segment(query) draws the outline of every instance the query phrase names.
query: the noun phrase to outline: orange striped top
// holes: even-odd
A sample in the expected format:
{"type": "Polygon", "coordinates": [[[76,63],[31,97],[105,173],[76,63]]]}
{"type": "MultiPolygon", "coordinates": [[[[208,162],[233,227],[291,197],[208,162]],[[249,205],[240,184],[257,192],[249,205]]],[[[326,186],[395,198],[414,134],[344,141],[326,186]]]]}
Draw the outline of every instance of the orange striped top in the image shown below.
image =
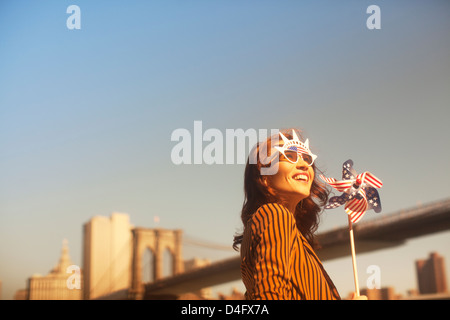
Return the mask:
{"type": "Polygon", "coordinates": [[[293,214],[284,206],[274,203],[262,205],[247,223],[244,233],[241,248],[241,275],[246,289],[245,298],[252,300],[334,300],[341,299],[338,292],[311,246],[297,228],[293,214]]]}

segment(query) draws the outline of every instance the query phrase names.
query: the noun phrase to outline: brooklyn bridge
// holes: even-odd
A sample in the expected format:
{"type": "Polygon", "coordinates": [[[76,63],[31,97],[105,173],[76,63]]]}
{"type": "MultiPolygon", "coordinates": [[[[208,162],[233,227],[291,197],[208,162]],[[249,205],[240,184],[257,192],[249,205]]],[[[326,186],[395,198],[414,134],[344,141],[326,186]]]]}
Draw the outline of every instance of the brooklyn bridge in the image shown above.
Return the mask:
{"type": "MultiPolygon", "coordinates": [[[[134,228],[132,234],[131,282],[129,287],[97,297],[97,299],[159,299],[163,298],[176,299],[180,295],[240,279],[240,260],[238,256],[215,262],[205,266],[185,271],[183,267],[183,258],[181,254],[183,235],[181,230],[134,228]],[[145,282],[143,278],[143,269],[142,260],[144,252],[149,249],[154,253],[153,266],[153,280],[145,282]],[[162,251],[166,249],[170,250],[171,255],[172,275],[166,276],[162,275],[163,263],[162,251]]],[[[353,226],[355,240],[357,244],[357,253],[363,253],[372,252],[404,245],[410,239],[443,231],[450,230],[450,198],[417,207],[388,214],[375,219],[361,222],[353,226]]],[[[317,253],[322,261],[335,259],[350,255],[349,234],[347,226],[318,234],[318,238],[321,248],[317,253]]]]}

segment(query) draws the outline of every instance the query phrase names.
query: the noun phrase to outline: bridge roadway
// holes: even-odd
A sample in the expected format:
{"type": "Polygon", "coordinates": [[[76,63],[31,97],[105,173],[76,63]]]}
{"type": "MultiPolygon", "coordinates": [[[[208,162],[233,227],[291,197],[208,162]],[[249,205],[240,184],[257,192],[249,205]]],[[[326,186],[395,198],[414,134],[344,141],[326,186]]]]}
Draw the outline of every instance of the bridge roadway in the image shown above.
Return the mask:
{"type": "MultiPolygon", "coordinates": [[[[364,253],[399,246],[403,244],[409,239],[443,231],[450,229],[450,198],[444,200],[420,206],[412,209],[404,210],[388,215],[381,215],[375,219],[353,225],[356,253],[364,253]]],[[[181,294],[233,281],[240,279],[240,258],[238,256],[213,263],[207,266],[145,284],[144,299],[161,298],[174,298],[181,294]]],[[[317,238],[322,248],[316,251],[322,261],[334,259],[350,255],[349,234],[347,226],[318,234],[317,238]]]]}

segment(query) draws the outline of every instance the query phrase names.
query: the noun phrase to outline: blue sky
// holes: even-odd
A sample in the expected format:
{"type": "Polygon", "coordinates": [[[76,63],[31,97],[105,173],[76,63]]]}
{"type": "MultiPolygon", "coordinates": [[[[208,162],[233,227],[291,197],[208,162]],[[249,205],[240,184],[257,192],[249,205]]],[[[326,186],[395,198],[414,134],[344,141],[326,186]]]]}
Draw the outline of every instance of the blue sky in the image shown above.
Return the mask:
{"type": "MultiPolygon", "coordinates": [[[[317,163],[330,176],[339,178],[343,161],[352,158],[357,171],[369,170],[384,181],[380,192],[384,215],[425,203],[448,198],[450,189],[448,185],[450,152],[445,143],[449,136],[450,76],[450,5],[444,1],[270,1],[129,1],[75,1],[4,1],[0,6],[0,247],[3,298],[11,298],[15,291],[26,287],[26,279],[34,273],[46,274],[58,260],[63,238],[68,238],[72,261],[81,265],[82,225],[95,215],[108,216],[115,211],[128,213],[134,226],[154,227],[154,216],[160,216],[159,227],[184,229],[186,235],[225,245],[230,244],[234,233],[241,228],[239,214],[243,198],[242,185],[244,165],[173,165],[169,154],[176,143],[170,140],[172,131],[183,127],[193,132],[194,120],[202,121],[204,129],[273,129],[295,127],[303,130],[318,158],[317,163]],[[368,30],[366,7],[375,3],[381,7],[381,30],[368,30]],[[81,30],[68,30],[66,8],[74,3],[81,8],[81,30]]],[[[391,285],[401,292],[415,287],[414,259],[425,258],[433,249],[445,256],[450,265],[449,231],[412,241],[397,249],[357,256],[363,282],[365,267],[374,263],[382,268],[382,285],[391,285]]],[[[343,296],[353,289],[353,282],[350,257],[324,263],[343,296]]],[[[320,231],[347,224],[345,213],[337,210],[323,213],[320,231]]],[[[231,256],[237,253],[202,251],[185,246],[185,258],[197,255],[213,260],[231,256]]],[[[376,216],[369,211],[365,219],[376,216]]]]}

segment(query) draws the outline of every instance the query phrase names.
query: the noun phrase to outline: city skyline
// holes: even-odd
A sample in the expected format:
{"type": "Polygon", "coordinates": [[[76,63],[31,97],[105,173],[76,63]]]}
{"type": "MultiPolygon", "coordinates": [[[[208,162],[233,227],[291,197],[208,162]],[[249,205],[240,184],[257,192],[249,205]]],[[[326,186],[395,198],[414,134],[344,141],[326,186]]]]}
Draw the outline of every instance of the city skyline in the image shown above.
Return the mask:
{"type": "MultiPolygon", "coordinates": [[[[66,285],[66,280],[73,276],[72,272],[68,274],[64,268],[71,267],[71,272],[74,266],[84,271],[81,273],[82,279],[82,289],[78,299],[83,299],[81,293],[84,292],[84,299],[97,299],[102,296],[106,296],[123,288],[131,289],[131,273],[128,277],[123,273],[124,262],[129,260],[131,252],[124,256],[124,242],[131,242],[130,238],[133,229],[143,229],[142,226],[133,226],[129,224],[130,218],[128,214],[124,213],[113,213],[109,217],[105,216],[95,216],[83,225],[84,240],[83,241],[83,254],[86,258],[83,266],[72,265],[68,252],[68,243],[66,238],[63,241],[61,257],[57,265],[50,271],[49,276],[56,272],[56,274],[60,274],[61,281],[66,285]],[[94,270],[99,269],[92,274],[99,280],[94,280],[95,286],[95,292],[90,287],[89,282],[85,283],[92,275],[88,277],[86,266],[92,267],[91,256],[95,258],[94,263],[101,261],[101,268],[94,267],[94,270]],[[109,261],[114,261],[115,269],[123,269],[121,272],[110,270],[109,261]],[[102,258],[96,254],[92,255],[94,251],[91,247],[94,243],[99,253],[103,254],[102,258]],[[111,244],[106,244],[102,239],[106,237],[111,240],[111,244]],[[116,276],[107,276],[105,281],[105,274],[116,273],[116,276]],[[117,247],[116,249],[108,249],[110,245],[117,247]],[[95,293],[99,290],[104,293],[101,294],[95,293]],[[113,283],[109,283],[112,279],[116,279],[113,283]],[[109,252],[105,257],[103,252],[109,252]],[[122,268],[116,267],[122,264],[122,268]],[[88,291],[92,292],[89,294],[85,293],[88,291]]],[[[410,287],[407,292],[395,292],[395,285],[386,283],[381,286],[381,282],[382,270],[378,270],[371,276],[372,280],[367,280],[366,286],[362,285],[361,292],[372,299],[394,299],[411,297],[415,297],[419,294],[442,293],[448,293],[446,276],[445,259],[434,251],[429,253],[429,259],[416,258],[414,262],[416,265],[416,280],[411,282],[416,282],[416,287],[410,287]],[[430,265],[427,269],[427,275],[421,284],[420,279],[424,275],[419,274],[419,265],[428,265],[431,258],[439,260],[439,278],[443,278],[444,283],[438,284],[439,288],[445,288],[444,290],[440,289],[436,292],[429,291],[425,292],[421,292],[420,286],[433,287],[434,283],[429,283],[431,277],[435,277],[430,274],[430,265]]],[[[220,297],[226,297],[226,289],[231,292],[245,292],[245,288],[238,281],[233,281],[234,285],[227,283],[214,286],[214,294],[208,293],[209,299],[217,299],[220,297]]],[[[160,277],[173,276],[173,271],[165,270],[175,263],[173,256],[171,261],[166,261],[165,256],[159,268],[164,268],[165,271],[160,270],[160,277]]],[[[27,282],[36,279],[35,282],[46,277],[38,274],[34,274],[28,278],[27,282]]],[[[155,272],[154,267],[139,267],[144,272],[155,272]]],[[[25,288],[18,289],[14,296],[22,297],[25,288]]],[[[144,228],[149,230],[172,231],[156,227],[150,228],[144,228]]],[[[346,293],[341,292],[342,298],[346,299],[350,297],[350,292],[346,293]]],[[[182,256],[183,249],[181,249],[181,256],[185,264],[189,261],[182,256]]],[[[140,273],[141,281],[146,277],[143,273],[140,273]]],[[[34,293],[34,297],[39,297],[43,294],[38,293],[34,293]]],[[[68,293],[59,293],[59,296],[68,296],[68,293]]],[[[201,259],[204,257],[195,257],[190,261],[201,259]]],[[[187,299],[192,299],[193,296],[186,295],[187,299]]],[[[373,272],[373,267],[379,268],[375,265],[371,265],[373,272]]],[[[162,250],[166,249],[163,245],[162,250]]],[[[214,244],[209,243],[212,247],[214,244]]],[[[143,259],[141,263],[145,263],[143,259]]],[[[209,290],[212,288],[204,288],[209,290]]],[[[31,283],[27,285],[30,287],[31,283]]]]}
{"type": "MultiPolygon", "coordinates": [[[[11,299],[16,289],[25,286],[25,279],[35,273],[46,274],[57,260],[62,239],[69,239],[73,263],[82,264],[82,225],[94,216],[122,212],[130,214],[132,225],[186,230],[184,235],[231,248],[234,233],[242,231],[240,216],[243,199],[243,163],[175,164],[170,155],[179,141],[172,140],[172,134],[183,128],[193,137],[197,121],[202,121],[203,151],[214,142],[207,139],[226,135],[227,130],[262,130],[298,128],[309,141],[312,152],[318,156],[315,163],[325,176],[339,178],[344,161],[352,159],[357,172],[370,171],[384,182],[380,192],[382,213],[367,212],[364,221],[449,197],[450,152],[445,143],[450,134],[450,57],[450,5],[448,1],[319,1],[311,3],[288,0],[202,1],[133,1],[127,4],[116,1],[58,0],[45,1],[17,0],[0,3],[0,248],[2,299],[11,299]],[[368,28],[372,13],[366,11],[375,4],[381,12],[380,29],[368,28]]],[[[404,246],[375,253],[357,255],[360,282],[366,283],[368,266],[377,265],[382,271],[382,285],[392,282],[402,292],[408,290],[415,271],[412,261],[433,251],[439,252],[449,261],[450,231],[408,241],[404,246]]],[[[353,289],[351,258],[343,258],[323,263],[342,296],[353,289]]],[[[323,212],[318,232],[346,226],[348,217],[340,208],[323,212]]],[[[206,256],[213,262],[239,253],[204,248],[206,256]]],[[[186,244],[184,258],[197,255],[200,249],[186,244]]]]}

